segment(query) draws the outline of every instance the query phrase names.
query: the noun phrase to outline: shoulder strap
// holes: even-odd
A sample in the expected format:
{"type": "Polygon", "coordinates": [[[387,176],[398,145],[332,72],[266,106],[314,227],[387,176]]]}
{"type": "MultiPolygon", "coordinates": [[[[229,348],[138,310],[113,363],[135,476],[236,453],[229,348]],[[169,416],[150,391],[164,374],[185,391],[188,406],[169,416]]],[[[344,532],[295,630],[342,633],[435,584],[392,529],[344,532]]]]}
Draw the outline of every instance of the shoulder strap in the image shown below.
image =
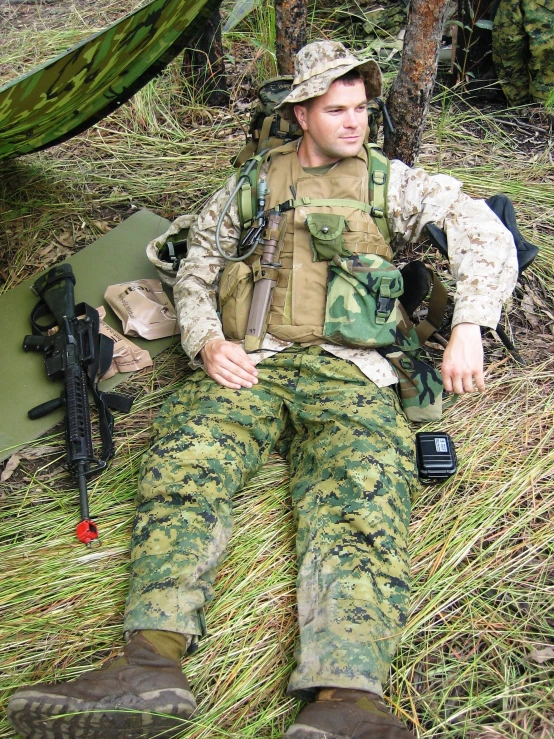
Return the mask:
{"type": "Polygon", "coordinates": [[[372,143],[364,143],[368,159],[369,189],[369,201],[372,206],[371,214],[375,219],[376,225],[387,243],[390,243],[391,239],[388,223],[387,196],[388,184],[390,169],[390,164],[388,159],[377,145],[372,143]]]}

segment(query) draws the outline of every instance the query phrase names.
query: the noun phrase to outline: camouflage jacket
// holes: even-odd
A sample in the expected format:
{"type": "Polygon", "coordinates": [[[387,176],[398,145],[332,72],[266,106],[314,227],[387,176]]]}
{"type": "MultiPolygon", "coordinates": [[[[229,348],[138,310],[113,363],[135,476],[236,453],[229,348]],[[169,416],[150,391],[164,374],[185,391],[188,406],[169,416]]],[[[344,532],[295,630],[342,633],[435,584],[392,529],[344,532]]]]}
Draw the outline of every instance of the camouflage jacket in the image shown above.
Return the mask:
{"type": "MultiPolygon", "coordinates": [[[[444,174],[428,175],[422,168],[410,168],[395,159],[391,164],[388,192],[389,223],[394,248],[422,239],[422,230],[427,223],[436,223],[447,234],[451,270],[456,282],[455,306],[453,324],[468,322],[495,328],[499,320],[502,304],[509,297],[515,286],[518,270],[516,250],[512,236],[483,200],[474,200],[462,192],[462,183],[444,174]]],[[[219,216],[236,182],[234,175],[224,187],[210,198],[190,230],[188,255],[179,269],[174,290],[175,304],[182,337],[182,344],[192,367],[201,366],[199,352],[208,341],[224,337],[217,311],[217,294],[220,275],[225,263],[215,247],[215,231],[219,216]]],[[[356,349],[325,343],[324,348],[331,353],[351,361],[368,377],[379,386],[394,384],[398,380],[388,361],[373,350],[356,349]]],[[[235,256],[240,233],[240,225],[237,205],[233,203],[224,220],[220,235],[221,246],[226,253],[235,256]]],[[[267,334],[261,351],[250,355],[255,363],[286,347],[286,343],[267,334]]]]}

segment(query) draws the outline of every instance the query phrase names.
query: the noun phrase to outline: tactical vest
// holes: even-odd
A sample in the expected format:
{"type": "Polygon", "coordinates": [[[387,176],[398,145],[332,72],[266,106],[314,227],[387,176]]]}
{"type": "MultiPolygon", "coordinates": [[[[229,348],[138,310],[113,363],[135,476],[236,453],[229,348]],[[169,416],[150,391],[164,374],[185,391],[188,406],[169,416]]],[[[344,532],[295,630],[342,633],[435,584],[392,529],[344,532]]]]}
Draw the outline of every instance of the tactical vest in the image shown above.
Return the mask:
{"type": "MultiPolygon", "coordinates": [[[[313,241],[319,238],[328,239],[342,236],[345,248],[353,254],[375,254],[392,261],[393,253],[371,214],[372,208],[371,197],[375,187],[370,187],[371,169],[368,165],[368,153],[365,148],[360,155],[341,160],[324,175],[315,175],[305,172],[298,161],[297,142],[293,141],[270,152],[267,184],[269,191],[266,203],[268,209],[290,202],[294,205],[287,213],[286,230],[279,260],[282,266],[275,273],[278,281],[273,291],[267,331],[279,339],[307,344],[322,343],[329,268],[328,260],[314,261],[313,241]],[[337,220],[341,232],[337,234],[337,220]]],[[[261,247],[242,263],[227,263],[220,282],[220,306],[225,337],[232,340],[244,339],[252,292],[248,285],[248,273],[252,270],[255,280],[261,252],[261,247]]]]}

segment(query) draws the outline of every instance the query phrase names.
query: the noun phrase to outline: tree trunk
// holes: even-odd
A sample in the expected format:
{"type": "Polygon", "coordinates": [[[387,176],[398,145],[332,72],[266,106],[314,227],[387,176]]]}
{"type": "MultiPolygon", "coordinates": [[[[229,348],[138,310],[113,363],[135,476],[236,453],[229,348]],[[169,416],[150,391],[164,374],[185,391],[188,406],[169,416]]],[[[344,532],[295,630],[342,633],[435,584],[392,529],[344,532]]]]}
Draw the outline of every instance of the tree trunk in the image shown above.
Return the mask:
{"type": "Polygon", "coordinates": [[[182,70],[192,85],[194,90],[203,100],[208,105],[214,107],[224,107],[228,105],[229,99],[226,82],[221,31],[221,17],[219,7],[209,19],[203,31],[194,37],[189,48],[184,51],[182,70]]]}
{"type": "Polygon", "coordinates": [[[416,161],[437,71],[438,56],[448,0],[412,0],[410,7],[400,69],[387,99],[387,104],[395,129],[394,135],[385,135],[384,152],[390,158],[398,158],[410,166],[416,161]]]}
{"type": "Polygon", "coordinates": [[[307,43],[307,33],[306,29],[307,13],[306,0],[275,0],[276,49],[277,66],[280,75],[294,74],[294,55],[307,43]]]}

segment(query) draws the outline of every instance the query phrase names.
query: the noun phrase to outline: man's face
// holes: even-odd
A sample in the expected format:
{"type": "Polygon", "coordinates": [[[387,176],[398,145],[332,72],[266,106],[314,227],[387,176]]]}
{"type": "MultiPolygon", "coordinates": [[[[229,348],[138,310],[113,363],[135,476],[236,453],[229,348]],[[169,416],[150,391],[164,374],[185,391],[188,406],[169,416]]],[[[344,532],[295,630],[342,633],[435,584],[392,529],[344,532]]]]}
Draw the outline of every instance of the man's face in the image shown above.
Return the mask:
{"type": "Polygon", "coordinates": [[[294,108],[297,119],[304,133],[305,144],[316,153],[322,164],[331,163],[343,158],[357,155],[362,148],[368,125],[367,100],[363,80],[358,80],[351,84],[345,84],[340,81],[333,82],[326,93],[309,101],[307,105],[298,104],[294,108]]]}

